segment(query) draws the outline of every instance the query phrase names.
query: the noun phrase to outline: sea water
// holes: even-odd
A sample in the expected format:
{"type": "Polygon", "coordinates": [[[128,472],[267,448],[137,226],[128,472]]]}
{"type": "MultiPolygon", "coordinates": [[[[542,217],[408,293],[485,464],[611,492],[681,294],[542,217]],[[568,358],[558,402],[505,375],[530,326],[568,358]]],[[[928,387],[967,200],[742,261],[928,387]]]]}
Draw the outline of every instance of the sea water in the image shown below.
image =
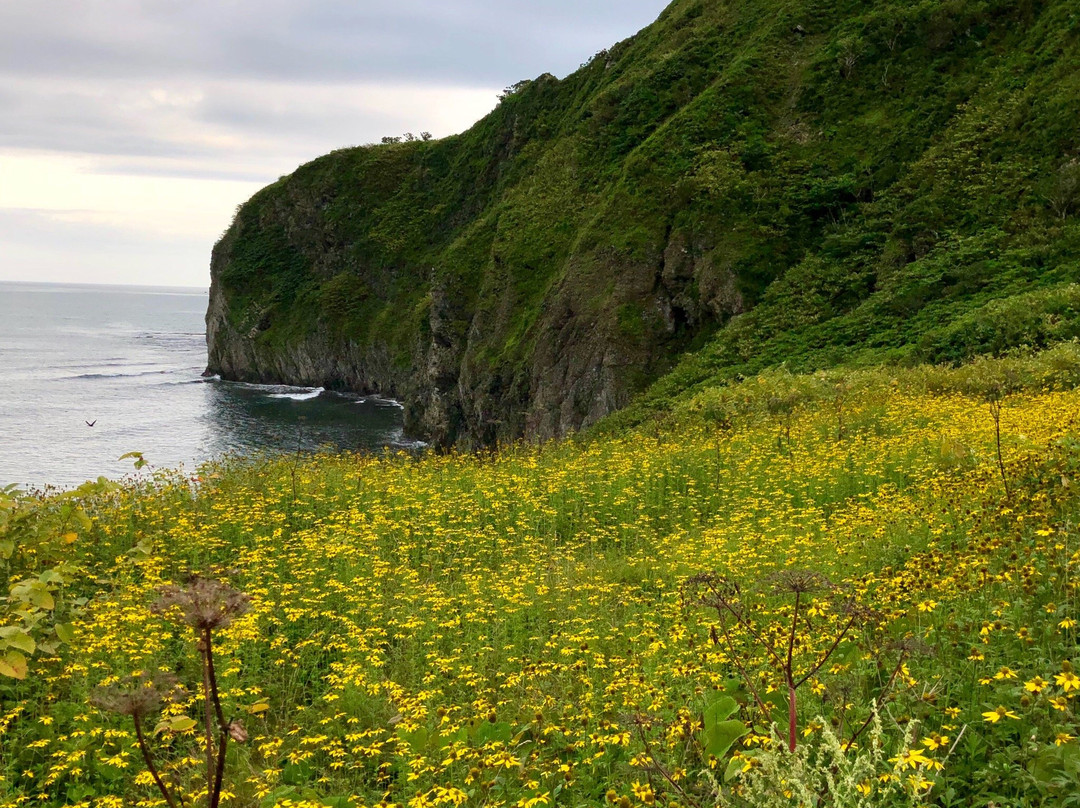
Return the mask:
{"type": "Polygon", "coordinates": [[[139,452],[154,469],[182,466],[193,473],[200,462],[227,454],[306,451],[327,447],[351,450],[416,447],[403,433],[401,407],[394,401],[333,393],[316,388],[238,384],[204,377],[206,291],[200,289],[11,283],[0,282],[0,486],[13,483],[24,487],[73,486],[100,475],[115,478],[133,471],[132,459],[119,460],[127,452],[139,452]]]}

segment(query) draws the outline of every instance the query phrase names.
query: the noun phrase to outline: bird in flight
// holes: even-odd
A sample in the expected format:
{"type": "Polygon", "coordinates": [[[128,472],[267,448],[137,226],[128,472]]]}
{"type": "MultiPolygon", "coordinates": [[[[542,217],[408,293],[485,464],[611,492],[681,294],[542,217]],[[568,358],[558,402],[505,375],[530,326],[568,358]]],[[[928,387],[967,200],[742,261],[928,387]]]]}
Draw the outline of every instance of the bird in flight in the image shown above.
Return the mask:
{"type": "Polygon", "coordinates": [[[93,427],[96,423],[97,418],[93,421],[84,421],[88,427],[93,427]]]}

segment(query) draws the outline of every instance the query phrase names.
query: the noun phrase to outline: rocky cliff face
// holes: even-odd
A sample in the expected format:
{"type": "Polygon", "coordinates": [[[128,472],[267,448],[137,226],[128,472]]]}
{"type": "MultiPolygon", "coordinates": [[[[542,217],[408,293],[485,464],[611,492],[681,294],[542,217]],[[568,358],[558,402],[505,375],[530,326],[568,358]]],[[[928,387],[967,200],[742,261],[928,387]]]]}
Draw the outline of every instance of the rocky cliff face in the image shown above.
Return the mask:
{"type": "Polygon", "coordinates": [[[464,134],[437,141],[413,140],[337,151],[301,167],[246,202],[213,253],[211,301],[207,315],[209,370],[230,379],[312,385],[392,396],[406,404],[406,428],[439,444],[485,445],[522,436],[548,438],[586,426],[621,407],[700,345],[705,368],[786,360],[800,351],[821,351],[822,361],[871,348],[896,355],[990,299],[1038,284],[1076,279],[1061,267],[1075,267],[1075,168],[1080,146],[1071,116],[1079,88],[1080,32],[1069,0],[941,4],[880,0],[845,3],[675,0],[651,27],[593,58],[565,80],[548,75],[517,85],[492,113],[464,134]]]}
{"type": "Polygon", "coordinates": [[[492,307],[463,307],[461,295],[438,278],[427,278],[422,322],[412,335],[404,357],[393,335],[364,339],[348,337],[324,318],[314,316],[301,332],[280,340],[268,339],[280,311],[259,297],[238,308],[221,277],[226,274],[232,241],[227,237],[214,249],[209,307],[207,313],[208,371],[227,379],[260,383],[283,383],[390,396],[405,404],[405,429],[441,445],[483,446],[525,435],[543,439],[557,437],[590,424],[626,404],[656,363],[664,360],[665,339],[644,333],[645,325],[674,340],[684,325],[729,317],[741,310],[742,302],[731,278],[717,280],[688,257],[686,245],[674,242],[647,264],[624,263],[606,267],[602,279],[617,278],[611,300],[597,312],[597,294],[590,275],[569,271],[538,313],[527,364],[491,363],[487,357],[493,343],[502,344],[514,318],[512,290],[489,291],[492,307]]]}

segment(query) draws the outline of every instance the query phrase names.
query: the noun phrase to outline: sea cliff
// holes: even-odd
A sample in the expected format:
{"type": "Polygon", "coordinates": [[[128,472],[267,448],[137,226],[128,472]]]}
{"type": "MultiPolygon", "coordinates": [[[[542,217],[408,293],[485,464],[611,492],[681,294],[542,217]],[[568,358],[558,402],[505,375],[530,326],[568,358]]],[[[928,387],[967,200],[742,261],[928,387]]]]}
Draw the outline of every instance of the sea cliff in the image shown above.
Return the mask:
{"type": "Polygon", "coordinates": [[[1080,138],[1074,125],[1075,99],[1080,96],[1077,13],[1069,2],[867,3],[706,2],[675,0],[651,27],[595,56],[564,80],[547,75],[509,87],[496,109],[464,134],[438,140],[408,137],[341,150],[302,166],[250,199],[213,251],[207,369],[232,379],[317,385],[393,396],[404,402],[408,429],[441,445],[485,445],[522,436],[548,438],[593,424],[656,383],[690,385],[717,371],[730,375],[781,362],[808,368],[848,361],[946,361],[1074,335],[1079,246],[1080,138]]]}

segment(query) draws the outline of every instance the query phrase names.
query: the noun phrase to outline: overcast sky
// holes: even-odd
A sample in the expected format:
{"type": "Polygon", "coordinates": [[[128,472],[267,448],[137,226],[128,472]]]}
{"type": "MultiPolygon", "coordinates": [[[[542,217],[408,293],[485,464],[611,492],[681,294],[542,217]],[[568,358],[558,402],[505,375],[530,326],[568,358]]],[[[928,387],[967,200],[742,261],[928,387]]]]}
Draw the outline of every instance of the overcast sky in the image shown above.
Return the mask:
{"type": "Polygon", "coordinates": [[[0,280],[18,280],[206,286],[211,245],[230,223],[235,207],[258,189],[306,161],[335,148],[378,141],[384,135],[426,131],[442,136],[462,131],[493,108],[502,87],[547,71],[564,77],[592,55],[639,30],[659,15],[667,0],[33,0],[0,0],[0,280]]]}

